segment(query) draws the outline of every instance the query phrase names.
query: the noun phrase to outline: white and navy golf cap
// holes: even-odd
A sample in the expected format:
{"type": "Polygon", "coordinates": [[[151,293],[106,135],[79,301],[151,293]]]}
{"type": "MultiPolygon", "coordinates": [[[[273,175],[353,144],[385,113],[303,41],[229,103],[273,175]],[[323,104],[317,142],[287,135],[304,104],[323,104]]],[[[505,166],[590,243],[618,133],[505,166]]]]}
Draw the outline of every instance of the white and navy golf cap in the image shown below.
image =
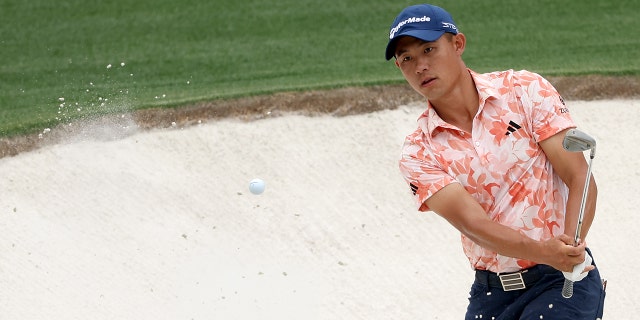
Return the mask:
{"type": "Polygon", "coordinates": [[[441,37],[446,32],[454,34],[458,34],[458,30],[450,14],[440,7],[428,4],[420,4],[405,8],[395,19],[391,27],[389,35],[389,41],[386,50],[386,59],[390,60],[395,54],[396,41],[403,36],[411,36],[428,42],[435,41],[441,37]]]}

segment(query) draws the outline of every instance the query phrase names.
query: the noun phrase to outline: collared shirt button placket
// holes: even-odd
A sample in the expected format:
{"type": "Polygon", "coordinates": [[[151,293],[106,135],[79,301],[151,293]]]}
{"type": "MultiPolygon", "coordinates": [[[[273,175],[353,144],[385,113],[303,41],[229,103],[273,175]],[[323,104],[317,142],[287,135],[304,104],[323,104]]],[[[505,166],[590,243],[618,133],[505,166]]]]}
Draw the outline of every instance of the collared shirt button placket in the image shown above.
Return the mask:
{"type": "Polygon", "coordinates": [[[481,142],[479,141],[475,141],[474,144],[476,153],[478,156],[482,165],[485,166],[488,164],[488,161],[486,161],[484,150],[480,148],[481,144],[481,142]]]}

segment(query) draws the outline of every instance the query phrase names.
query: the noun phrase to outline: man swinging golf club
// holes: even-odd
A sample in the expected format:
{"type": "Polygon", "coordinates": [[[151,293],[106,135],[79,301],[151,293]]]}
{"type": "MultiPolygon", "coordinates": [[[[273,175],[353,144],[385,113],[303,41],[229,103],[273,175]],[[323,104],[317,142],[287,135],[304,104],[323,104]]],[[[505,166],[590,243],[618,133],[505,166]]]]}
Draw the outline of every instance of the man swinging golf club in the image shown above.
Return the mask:
{"type": "Polygon", "coordinates": [[[434,211],[461,232],[463,250],[475,272],[475,280],[471,288],[466,319],[595,319],[602,316],[604,293],[599,274],[585,240],[594,217],[597,193],[595,181],[590,175],[583,153],[577,152],[580,139],[576,133],[565,140],[566,133],[576,127],[562,98],[547,80],[532,72],[511,70],[480,74],[467,68],[462,58],[467,42],[448,12],[439,7],[427,4],[407,7],[399,14],[391,25],[386,53],[387,60],[395,58],[395,63],[411,87],[428,101],[426,109],[418,118],[417,129],[406,137],[399,166],[420,211],[434,211]],[[569,288],[572,283],[572,298],[562,297],[565,278],[569,280],[564,296],[569,296],[569,288]],[[563,142],[568,142],[569,148],[563,148],[563,142]]]}

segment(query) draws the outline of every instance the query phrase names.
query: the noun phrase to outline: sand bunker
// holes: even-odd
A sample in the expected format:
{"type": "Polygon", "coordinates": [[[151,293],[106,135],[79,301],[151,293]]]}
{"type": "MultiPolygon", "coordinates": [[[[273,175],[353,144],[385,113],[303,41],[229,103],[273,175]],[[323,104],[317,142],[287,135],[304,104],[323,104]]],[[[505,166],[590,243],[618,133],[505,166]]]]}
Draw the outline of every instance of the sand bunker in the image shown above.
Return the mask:
{"type": "MultiPolygon", "coordinates": [[[[458,232],[432,213],[418,213],[412,205],[408,189],[396,169],[402,138],[411,131],[424,106],[418,104],[366,114],[341,117],[287,116],[250,122],[225,119],[191,127],[134,132],[110,140],[86,134],[75,140],[0,159],[0,246],[0,311],[5,319],[458,319],[464,315],[467,294],[473,275],[461,250],[458,232]],[[259,197],[248,192],[248,181],[257,177],[266,181],[266,191],[259,197]]],[[[635,213],[640,204],[637,192],[640,175],[640,131],[635,127],[640,115],[640,100],[567,102],[580,128],[598,139],[598,152],[593,169],[599,188],[598,212],[588,240],[602,274],[609,279],[605,317],[620,320],[640,312],[637,284],[640,277],[632,268],[640,264],[634,240],[640,225],[635,213]]]]}

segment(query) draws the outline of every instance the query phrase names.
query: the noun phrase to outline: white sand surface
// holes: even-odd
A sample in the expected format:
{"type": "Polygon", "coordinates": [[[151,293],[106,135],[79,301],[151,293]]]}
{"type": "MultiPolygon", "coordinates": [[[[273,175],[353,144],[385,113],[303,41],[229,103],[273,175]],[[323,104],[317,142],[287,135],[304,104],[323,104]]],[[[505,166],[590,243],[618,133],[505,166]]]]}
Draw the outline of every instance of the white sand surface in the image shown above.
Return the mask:
{"type": "MultiPolygon", "coordinates": [[[[467,295],[473,274],[461,250],[458,232],[435,214],[417,212],[396,166],[403,137],[411,131],[424,106],[417,104],[380,112],[340,118],[288,116],[251,122],[223,120],[192,127],[140,132],[116,140],[82,138],[0,160],[0,319],[420,319],[461,319],[465,311],[467,295]],[[259,196],[248,193],[249,180],[258,177],[266,180],[266,192],[259,196]]],[[[637,215],[640,172],[640,100],[567,102],[580,128],[597,138],[598,146],[593,168],[600,190],[597,216],[588,239],[601,272],[609,281],[605,319],[634,319],[640,313],[638,235],[640,220],[637,215]]],[[[109,128],[95,128],[103,138],[109,128]]]]}

